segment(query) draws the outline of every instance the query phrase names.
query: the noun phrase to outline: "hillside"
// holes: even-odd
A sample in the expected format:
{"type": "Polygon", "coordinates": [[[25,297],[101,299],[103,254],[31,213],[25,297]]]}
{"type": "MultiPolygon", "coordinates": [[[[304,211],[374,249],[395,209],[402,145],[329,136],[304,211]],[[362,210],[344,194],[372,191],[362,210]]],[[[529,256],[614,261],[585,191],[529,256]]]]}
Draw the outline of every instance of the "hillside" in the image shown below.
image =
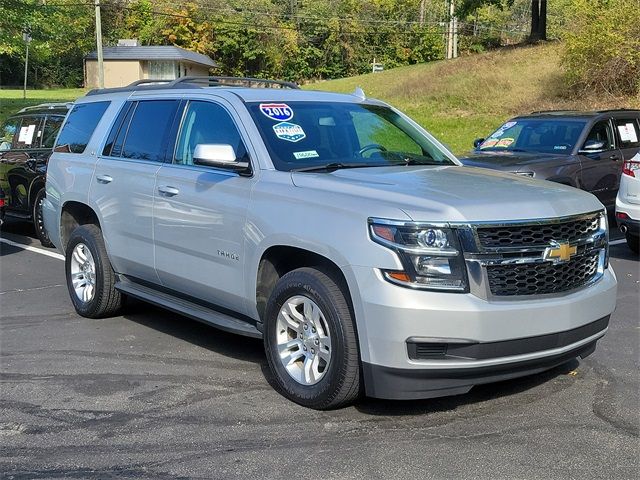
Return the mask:
{"type": "Polygon", "coordinates": [[[456,59],[398,68],[378,73],[312,84],[304,88],[344,92],[352,92],[358,85],[370,96],[386,101],[403,110],[451,148],[456,154],[470,150],[474,138],[485,136],[511,116],[537,110],[568,109],[640,108],[640,98],[630,99],[601,98],[594,96],[587,98],[571,98],[562,77],[559,43],[546,45],[511,48],[456,59]]]}

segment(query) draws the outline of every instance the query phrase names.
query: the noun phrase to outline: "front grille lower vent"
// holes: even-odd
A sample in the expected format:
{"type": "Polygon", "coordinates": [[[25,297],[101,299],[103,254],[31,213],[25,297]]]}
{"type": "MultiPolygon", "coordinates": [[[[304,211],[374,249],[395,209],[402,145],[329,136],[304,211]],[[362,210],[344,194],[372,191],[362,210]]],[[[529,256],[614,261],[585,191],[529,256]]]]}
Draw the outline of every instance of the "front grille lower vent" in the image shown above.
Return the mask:
{"type": "Polygon", "coordinates": [[[407,342],[408,353],[410,359],[415,360],[440,359],[444,359],[447,352],[447,343],[435,343],[413,342],[407,342]]]}
{"type": "Polygon", "coordinates": [[[492,294],[498,296],[534,295],[558,293],[569,291],[580,287],[586,284],[595,277],[598,271],[599,253],[598,252],[576,257],[565,263],[553,264],[549,262],[539,263],[496,265],[486,266],[490,290],[492,294]]]}

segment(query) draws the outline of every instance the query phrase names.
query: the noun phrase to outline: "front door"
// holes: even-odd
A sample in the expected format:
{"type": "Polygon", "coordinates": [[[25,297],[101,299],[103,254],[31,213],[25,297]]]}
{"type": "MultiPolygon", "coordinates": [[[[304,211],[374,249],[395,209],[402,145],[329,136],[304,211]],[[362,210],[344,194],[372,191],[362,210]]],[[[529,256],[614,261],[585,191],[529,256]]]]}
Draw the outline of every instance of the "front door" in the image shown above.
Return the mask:
{"type": "Polygon", "coordinates": [[[608,209],[614,206],[622,168],[622,155],[616,144],[613,128],[610,120],[602,120],[593,125],[579,152],[582,169],[581,181],[583,189],[595,195],[608,209]],[[590,152],[585,147],[601,141],[602,147],[590,152]]]}
{"type": "Polygon", "coordinates": [[[215,304],[245,314],[244,244],[246,216],[253,180],[228,171],[194,164],[193,153],[197,144],[225,144],[233,147],[239,160],[248,161],[248,154],[238,129],[227,109],[220,104],[207,101],[190,101],[186,107],[176,146],[173,162],[162,166],[157,174],[154,205],[154,232],[156,269],[163,285],[168,288],[207,303],[215,304]]]}

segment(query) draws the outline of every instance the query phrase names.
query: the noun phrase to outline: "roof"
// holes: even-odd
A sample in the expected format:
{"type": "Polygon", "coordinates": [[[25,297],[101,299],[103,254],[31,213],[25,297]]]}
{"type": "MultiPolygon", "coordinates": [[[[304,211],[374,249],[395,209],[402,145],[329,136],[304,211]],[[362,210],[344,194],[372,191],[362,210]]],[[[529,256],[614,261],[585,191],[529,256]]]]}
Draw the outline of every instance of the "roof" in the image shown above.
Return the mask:
{"type": "Polygon", "coordinates": [[[640,110],[628,109],[614,109],[610,110],[590,111],[563,110],[551,111],[537,111],[530,114],[520,115],[515,118],[555,118],[562,117],[574,119],[585,119],[594,118],[605,114],[622,113],[629,113],[636,114],[640,113],[640,110]]]}
{"type": "Polygon", "coordinates": [[[31,106],[24,107],[15,114],[42,114],[53,113],[55,114],[60,113],[65,115],[67,111],[72,107],[72,102],[66,103],[47,103],[31,106]]]}
{"type": "MultiPolygon", "coordinates": [[[[217,64],[208,56],[181,48],[176,46],[117,46],[103,48],[103,58],[106,60],[169,60],[184,61],[217,68],[217,64]]],[[[93,51],[84,57],[91,60],[97,59],[97,52],[93,51]]]]}

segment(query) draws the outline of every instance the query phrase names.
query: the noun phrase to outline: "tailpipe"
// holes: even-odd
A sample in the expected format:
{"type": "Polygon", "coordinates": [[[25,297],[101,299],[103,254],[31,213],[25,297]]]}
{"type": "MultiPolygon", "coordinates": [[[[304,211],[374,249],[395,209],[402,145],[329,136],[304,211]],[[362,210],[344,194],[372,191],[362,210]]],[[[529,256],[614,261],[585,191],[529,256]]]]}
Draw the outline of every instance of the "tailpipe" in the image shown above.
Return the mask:
{"type": "Polygon", "coordinates": [[[628,229],[627,225],[623,224],[622,223],[619,227],[619,229],[622,233],[626,234],[628,230],[628,229]]]}

